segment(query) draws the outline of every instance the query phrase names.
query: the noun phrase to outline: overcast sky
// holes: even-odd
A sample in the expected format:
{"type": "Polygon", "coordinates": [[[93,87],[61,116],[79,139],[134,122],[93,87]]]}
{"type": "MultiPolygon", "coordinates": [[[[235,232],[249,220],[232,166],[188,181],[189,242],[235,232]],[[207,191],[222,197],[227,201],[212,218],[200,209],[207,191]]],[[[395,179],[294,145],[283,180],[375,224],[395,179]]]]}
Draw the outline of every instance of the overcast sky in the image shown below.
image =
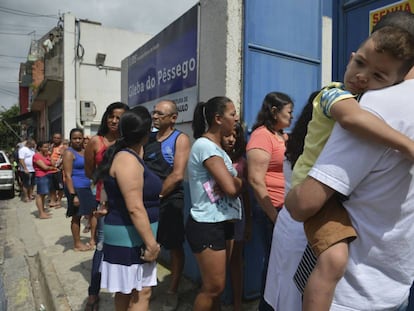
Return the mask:
{"type": "Polygon", "coordinates": [[[6,109],[18,103],[18,72],[20,63],[25,62],[29,49],[31,40],[40,38],[57,24],[59,14],[70,12],[77,18],[101,22],[104,27],[118,28],[155,35],[199,1],[197,0],[39,0],[35,1],[23,0],[0,0],[0,110],[6,109]]]}

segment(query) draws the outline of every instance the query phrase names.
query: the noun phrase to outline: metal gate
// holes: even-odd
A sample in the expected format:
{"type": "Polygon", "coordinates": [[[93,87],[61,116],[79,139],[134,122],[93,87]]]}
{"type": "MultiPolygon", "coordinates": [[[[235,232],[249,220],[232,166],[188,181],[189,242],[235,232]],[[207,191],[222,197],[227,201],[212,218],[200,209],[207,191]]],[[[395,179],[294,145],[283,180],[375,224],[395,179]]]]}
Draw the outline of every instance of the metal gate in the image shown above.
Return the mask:
{"type": "Polygon", "coordinates": [[[265,94],[272,91],[280,91],[288,94],[293,100],[295,105],[294,112],[298,116],[310,93],[320,88],[321,72],[321,65],[322,1],[280,0],[245,0],[245,27],[244,54],[243,103],[242,107],[244,120],[250,130],[254,123],[265,94]]]}
{"type": "MultiPolygon", "coordinates": [[[[242,115],[249,131],[252,127],[265,95],[272,91],[279,91],[288,94],[294,101],[294,113],[297,117],[306,103],[308,96],[314,91],[320,88],[321,74],[321,64],[322,20],[323,10],[328,10],[330,17],[331,5],[323,9],[321,0],[308,1],[294,0],[245,0],[244,31],[243,92],[242,115]]],[[[264,274],[264,259],[266,246],[263,237],[266,226],[262,223],[261,211],[257,204],[253,204],[253,232],[251,240],[245,244],[244,298],[254,298],[260,295],[264,274]]]]}

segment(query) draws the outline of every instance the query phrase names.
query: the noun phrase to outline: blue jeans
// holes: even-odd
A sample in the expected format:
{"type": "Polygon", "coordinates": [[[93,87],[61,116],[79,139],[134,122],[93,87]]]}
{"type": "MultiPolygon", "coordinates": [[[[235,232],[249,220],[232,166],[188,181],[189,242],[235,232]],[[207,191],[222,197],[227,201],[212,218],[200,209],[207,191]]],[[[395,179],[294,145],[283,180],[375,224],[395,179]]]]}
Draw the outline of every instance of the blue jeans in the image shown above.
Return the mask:
{"type": "Polygon", "coordinates": [[[91,280],[90,285],[88,289],[88,293],[91,297],[91,295],[98,295],[100,290],[101,275],[100,271],[100,266],[102,259],[103,253],[102,251],[104,239],[103,229],[104,225],[104,217],[99,217],[97,220],[97,243],[92,262],[91,276],[91,280]]]}
{"type": "Polygon", "coordinates": [[[262,210],[257,216],[258,221],[261,229],[259,233],[260,233],[262,240],[264,244],[264,258],[262,274],[262,281],[261,296],[258,308],[259,311],[273,311],[273,308],[265,301],[264,296],[264,291],[266,282],[267,270],[269,262],[269,259],[271,248],[273,233],[274,224],[267,216],[262,210]]]}

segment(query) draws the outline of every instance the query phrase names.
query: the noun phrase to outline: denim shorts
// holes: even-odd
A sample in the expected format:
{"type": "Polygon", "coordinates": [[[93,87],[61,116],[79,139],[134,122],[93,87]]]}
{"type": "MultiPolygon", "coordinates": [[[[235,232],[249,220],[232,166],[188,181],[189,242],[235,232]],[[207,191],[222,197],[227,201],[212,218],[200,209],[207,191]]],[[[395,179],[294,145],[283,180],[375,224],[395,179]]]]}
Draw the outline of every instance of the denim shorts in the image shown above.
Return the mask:
{"type": "Polygon", "coordinates": [[[51,177],[49,174],[42,177],[35,177],[36,185],[37,189],[36,190],[37,194],[39,194],[43,195],[48,194],[50,190],[51,177]]]}

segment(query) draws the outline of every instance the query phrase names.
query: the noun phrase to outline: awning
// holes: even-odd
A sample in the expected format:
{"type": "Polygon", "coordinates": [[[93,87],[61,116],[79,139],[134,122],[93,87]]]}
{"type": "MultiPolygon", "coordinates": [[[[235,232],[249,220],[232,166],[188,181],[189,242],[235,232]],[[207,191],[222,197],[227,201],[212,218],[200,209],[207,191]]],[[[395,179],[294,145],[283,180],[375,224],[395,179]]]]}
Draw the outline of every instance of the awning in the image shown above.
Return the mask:
{"type": "Polygon", "coordinates": [[[27,113],[26,113],[19,115],[15,117],[5,119],[3,119],[9,123],[15,123],[31,118],[33,116],[33,112],[29,112],[27,113]]]}

